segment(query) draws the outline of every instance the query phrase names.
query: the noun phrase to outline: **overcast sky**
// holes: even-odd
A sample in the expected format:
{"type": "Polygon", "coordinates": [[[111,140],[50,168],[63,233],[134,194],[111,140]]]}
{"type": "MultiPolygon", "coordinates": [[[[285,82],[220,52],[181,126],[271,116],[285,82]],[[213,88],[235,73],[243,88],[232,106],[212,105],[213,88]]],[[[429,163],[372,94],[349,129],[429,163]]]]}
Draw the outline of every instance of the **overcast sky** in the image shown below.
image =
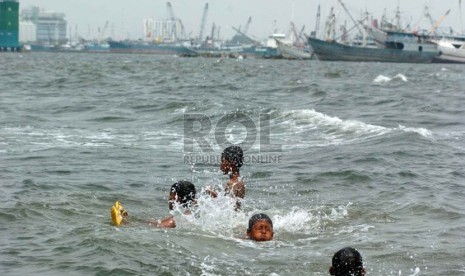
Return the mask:
{"type": "MultiPolygon", "coordinates": [[[[331,6],[334,6],[337,15],[341,23],[349,18],[337,0],[212,0],[208,1],[192,0],[171,0],[174,14],[182,20],[185,27],[192,37],[199,35],[202,15],[205,3],[209,3],[205,33],[209,34],[213,22],[220,27],[220,37],[229,39],[234,33],[232,26],[238,27],[246,24],[248,17],[253,17],[248,33],[258,38],[264,38],[270,34],[276,29],[282,33],[289,33],[290,20],[294,22],[299,32],[304,24],[306,34],[315,28],[317,6],[321,3],[321,26],[323,26],[331,6]]],[[[124,38],[143,38],[143,22],[144,18],[164,19],[169,18],[165,1],[155,0],[20,0],[20,9],[36,5],[42,9],[65,13],[69,28],[74,33],[77,26],[77,32],[83,37],[96,36],[97,29],[109,21],[111,26],[106,35],[117,39],[124,38]]],[[[363,11],[369,11],[376,17],[380,18],[384,10],[389,17],[394,17],[396,6],[400,7],[404,22],[409,22],[411,26],[419,25],[428,30],[431,26],[428,20],[423,18],[425,4],[428,5],[430,14],[435,20],[440,18],[450,8],[450,13],[442,22],[441,27],[452,27],[455,31],[463,30],[459,0],[405,0],[401,1],[371,0],[342,0],[354,18],[360,18],[363,11]]]]}

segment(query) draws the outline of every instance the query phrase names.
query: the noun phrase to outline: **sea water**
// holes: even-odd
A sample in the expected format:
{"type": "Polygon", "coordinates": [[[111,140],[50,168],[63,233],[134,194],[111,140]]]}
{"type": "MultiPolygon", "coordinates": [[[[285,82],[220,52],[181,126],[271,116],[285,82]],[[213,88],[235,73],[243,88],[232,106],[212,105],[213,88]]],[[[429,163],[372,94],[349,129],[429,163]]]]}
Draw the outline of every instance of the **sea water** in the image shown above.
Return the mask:
{"type": "Polygon", "coordinates": [[[182,58],[173,56],[66,53],[5,53],[1,55],[0,90],[0,275],[310,275],[328,275],[332,255],[342,247],[353,246],[361,252],[368,275],[465,275],[465,172],[464,168],[465,152],[465,66],[443,64],[397,64],[241,59],[182,58]],[[177,229],[158,229],[141,222],[119,227],[110,225],[109,209],[119,199],[132,216],[142,220],[157,219],[169,215],[167,199],[170,187],[177,180],[190,180],[196,185],[199,198],[193,215],[187,216],[176,210],[171,212],[177,219],[177,229]],[[235,203],[221,193],[228,179],[219,170],[219,158],[224,145],[238,143],[246,149],[241,174],[246,185],[246,195],[240,212],[232,211],[235,203]],[[274,241],[257,243],[244,239],[249,217],[260,212],[268,214],[274,220],[274,241]],[[211,198],[202,193],[208,185],[220,191],[219,198],[211,198]]]}

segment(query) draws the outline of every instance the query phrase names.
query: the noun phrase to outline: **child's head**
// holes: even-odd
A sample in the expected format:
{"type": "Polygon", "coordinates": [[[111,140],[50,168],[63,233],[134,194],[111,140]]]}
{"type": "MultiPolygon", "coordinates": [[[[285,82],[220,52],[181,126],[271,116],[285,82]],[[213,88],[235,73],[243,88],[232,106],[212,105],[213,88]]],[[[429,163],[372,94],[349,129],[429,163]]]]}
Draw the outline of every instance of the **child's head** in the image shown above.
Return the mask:
{"type": "Polygon", "coordinates": [[[184,208],[188,208],[192,202],[193,201],[195,200],[196,194],[196,190],[194,184],[188,181],[180,181],[175,183],[171,186],[169,198],[169,210],[173,210],[174,205],[173,207],[175,201],[176,201],[181,204],[184,208]]]}
{"type": "Polygon", "coordinates": [[[223,172],[228,173],[232,171],[238,171],[241,166],[242,166],[243,162],[243,153],[242,149],[238,146],[230,146],[225,149],[224,150],[221,156],[221,167],[220,167],[223,172]]]}
{"type": "Polygon", "coordinates": [[[247,237],[255,241],[268,241],[272,240],[274,232],[273,231],[273,224],[271,220],[266,214],[260,213],[252,216],[249,220],[249,225],[247,231],[247,237]]]}
{"type": "Polygon", "coordinates": [[[329,271],[331,275],[340,276],[345,276],[350,275],[357,276],[361,276],[365,275],[365,271],[363,267],[362,257],[360,253],[355,249],[351,247],[345,247],[334,254],[332,261],[332,265],[329,271]]]}

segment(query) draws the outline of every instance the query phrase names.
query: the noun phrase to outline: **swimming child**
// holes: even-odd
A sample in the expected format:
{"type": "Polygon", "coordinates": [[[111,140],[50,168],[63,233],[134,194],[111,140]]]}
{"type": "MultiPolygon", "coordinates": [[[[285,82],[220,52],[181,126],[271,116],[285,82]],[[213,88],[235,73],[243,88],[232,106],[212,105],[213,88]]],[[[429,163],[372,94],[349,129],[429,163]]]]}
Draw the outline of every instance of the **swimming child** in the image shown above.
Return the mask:
{"type": "Polygon", "coordinates": [[[351,247],[345,247],[334,254],[332,261],[332,265],[329,270],[330,275],[341,276],[365,276],[365,270],[363,266],[362,257],[360,253],[355,249],[351,247]]]}
{"type": "MultiPolygon", "coordinates": [[[[176,203],[178,203],[183,208],[184,214],[190,214],[190,207],[195,204],[196,190],[194,184],[188,181],[180,181],[175,183],[171,187],[169,197],[169,210],[173,210],[176,203]]],[[[127,222],[128,213],[126,211],[119,201],[116,201],[115,205],[112,206],[111,211],[111,217],[113,225],[119,226],[127,222]]],[[[176,228],[176,223],[175,218],[171,215],[159,220],[153,220],[148,221],[149,225],[154,226],[160,228],[176,228]]]]}
{"type": "MultiPolygon", "coordinates": [[[[240,176],[239,169],[243,164],[243,153],[242,149],[238,146],[228,146],[223,152],[221,156],[221,160],[220,169],[223,173],[229,175],[229,180],[224,189],[226,194],[228,194],[237,199],[235,208],[236,210],[240,209],[241,205],[241,199],[243,199],[245,195],[245,186],[240,176]]],[[[213,197],[217,197],[218,193],[207,188],[207,192],[213,197]]]]}
{"type": "Polygon", "coordinates": [[[249,220],[249,225],[246,234],[247,238],[258,242],[265,241],[269,241],[273,239],[274,232],[273,231],[273,224],[271,219],[266,214],[260,213],[252,216],[249,220]]]}

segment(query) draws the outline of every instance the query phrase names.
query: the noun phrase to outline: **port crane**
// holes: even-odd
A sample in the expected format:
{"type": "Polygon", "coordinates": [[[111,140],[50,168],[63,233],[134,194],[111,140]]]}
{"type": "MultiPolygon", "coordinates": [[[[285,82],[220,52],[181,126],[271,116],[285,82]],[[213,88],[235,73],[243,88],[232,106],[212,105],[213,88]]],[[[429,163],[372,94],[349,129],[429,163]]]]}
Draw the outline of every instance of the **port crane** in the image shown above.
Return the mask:
{"type": "Polygon", "coordinates": [[[436,30],[440,25],[445,18],[450,12],[450,8],[446,13],[439,18],[433,25],[430,31],[429,30],[429,34],[431,34],[435,32],[436,30]]]}
{"type": "Polygon", "coordinates": [[[239,34],[245,37],[252,42],[257,45],[258,45],[262,44],[256,39],[255,39],[244,33],[239,29],[234,27],[234,26],[231,27],[239,34]]]}
{"type": "Polygon", "coordinates": [[[206,19],[207,19],[208,7],[208,3],[206,3],[204,9],[201,22],[199,38],[199,42],[202,43],[203,41],[203,35],[205,27],[206,19]]]}
{"type": "Polygon", "coordinates": [[[104,25],[101,31],[99,31],[100,34],[99,35],[98,42],[100,43],[104,40],[104,36],[109,25],[109,21],[107,20],[104,25]]]}
{"type": "Polygon", "coordinates": [[[213,23],[212,26],[210,38],[211,41],[215,40],[214,39],[216,27],[215,23],[213,23]]]}
{"type": "Polygon", "coordinates": [[[320,26],[321,16],[320,9],[320,5],[318,5],[316,20],[315,24],[315,28],[313,32],[312,34],[311,32],[311,36],[316,38],[318,34],[320,26]]]}
{"type": "Polygon", "coordinates": [[[252,20],[252,19],[251,15],[248,19],[248,20],[245,26],[243,31],[241,31],[245,34],[247,34],[248,30],[252,20]]]}
{"type": "MultiPolygon", "coordinates": [[[[185,29],[183,23],[181,19],[176,17],[175,16],[173,9],[173,8],[170,2],[167,2],[166,4],[169,17],[169,18],[172,22],[176,22],[179,23],[181,34],[181,39],[185,39],[186,38],[186,34],[185,29]]],[[[172,27],[172,34],[174,35],[174,39],[176,40],[180,39],[177,36],[177,27],[178,26],[174,25],[172,27]]]]}

